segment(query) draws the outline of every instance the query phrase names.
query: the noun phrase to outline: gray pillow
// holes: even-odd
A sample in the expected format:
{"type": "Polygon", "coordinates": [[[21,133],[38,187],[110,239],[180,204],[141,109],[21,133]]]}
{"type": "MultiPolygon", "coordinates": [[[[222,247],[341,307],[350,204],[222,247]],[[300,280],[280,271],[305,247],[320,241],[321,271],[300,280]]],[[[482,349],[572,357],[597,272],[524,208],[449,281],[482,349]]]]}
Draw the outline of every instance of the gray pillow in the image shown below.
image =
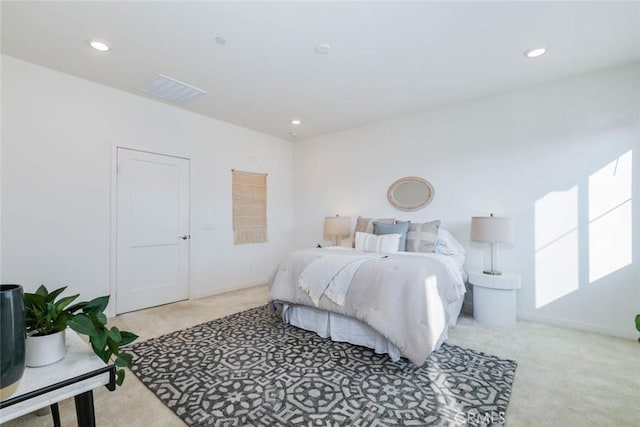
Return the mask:
{"type": "Polygon", "coordinates": [[[438,233],[440,224],[440,220],[430,221],[432,222],[420,223],[412,223],[407,234],[406,250],[410,252],[421,252],[428,253],[435,252],[435,247],[438,237],[438,233]]]}
{"type": "Polygon", "coordinates": [[[410,221],[404,222],[398,222],[395,224],[390,224],[373,221],[374,235],[395,234],[401,234],[399,245],[399,251],[406,251],[406,247],[407,233],[411,224],[410,221]]]}

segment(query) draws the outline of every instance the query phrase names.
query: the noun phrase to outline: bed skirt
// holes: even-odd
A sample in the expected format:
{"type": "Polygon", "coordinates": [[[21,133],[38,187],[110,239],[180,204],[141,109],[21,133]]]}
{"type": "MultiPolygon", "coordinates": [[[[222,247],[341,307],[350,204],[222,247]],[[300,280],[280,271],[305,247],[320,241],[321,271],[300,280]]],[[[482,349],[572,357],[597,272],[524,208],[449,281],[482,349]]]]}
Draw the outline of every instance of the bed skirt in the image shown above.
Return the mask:
{"type": "MultiPolygon", "coordinates": [[[[277,307],[277,312],[281,313],[284,322],[302,329],[314,332],[323,338],[330,338],[334,341],[345,342],[370,348],[378,354],[388,354],[393,361],[397,361],[403,356],[401,350],[373,328],[358,320],[339,314],[328,312],[317,308],[306,306],[272,302],[277,307]]],[[[438,349],[448,336],[448,328],[456,326],[463,304],[463,297],[448,306],[448,327],[443,333],[434,350],[438,349]]]]}

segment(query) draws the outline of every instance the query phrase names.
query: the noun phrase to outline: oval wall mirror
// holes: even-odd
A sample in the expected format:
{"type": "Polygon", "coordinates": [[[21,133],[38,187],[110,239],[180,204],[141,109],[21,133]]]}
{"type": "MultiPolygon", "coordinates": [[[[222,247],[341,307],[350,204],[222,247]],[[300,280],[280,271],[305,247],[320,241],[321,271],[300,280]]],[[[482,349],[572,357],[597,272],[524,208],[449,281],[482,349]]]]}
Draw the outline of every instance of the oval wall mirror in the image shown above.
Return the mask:
{"type": "Polygon", "coordinates": [[[391,204],[398,209],[404,211],[414,211],[424,207],[430,203],[434,196],[434,187],[427,181],[418,177],[406,177],[396,180],[389,188],[387,194],[388,199],[391,204]]]}

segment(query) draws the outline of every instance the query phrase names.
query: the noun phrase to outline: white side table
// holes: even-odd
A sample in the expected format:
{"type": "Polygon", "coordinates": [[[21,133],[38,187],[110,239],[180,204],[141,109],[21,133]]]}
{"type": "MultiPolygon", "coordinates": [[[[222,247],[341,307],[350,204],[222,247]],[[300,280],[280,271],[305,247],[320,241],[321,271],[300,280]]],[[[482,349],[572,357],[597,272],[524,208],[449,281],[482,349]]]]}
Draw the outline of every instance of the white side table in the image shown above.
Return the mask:
{"type": "Polygon", "coordinates": [[[490,275],[479,272],[469,272],[469,283],[473,285],[473,312],[474,318],[480,322],[497,326],[514,326],[516,322],[516,292],[521,286],[520,276],[512,274],[494,275],[490,275]]]}
{"type": "Polygon", "coordinates": [[[92,389],[105,385],[111,391],[115,390],[115,378],[116,370],[115,365],[106,365],[79,336],[72,330],[68,328],[66,332],[66,354],[63,359],[55,363],[42,367],[34,368],[26,367],[24,374],[15,393],[4,400],[0,402],[0,424],[41,408],[51,406],[55,424],[59,426],[59,416],[57,412],[57,402],[71,397],[75,399],[77,419],[79,427],[95,427],[95,418],[93,396],[92,389]]]}

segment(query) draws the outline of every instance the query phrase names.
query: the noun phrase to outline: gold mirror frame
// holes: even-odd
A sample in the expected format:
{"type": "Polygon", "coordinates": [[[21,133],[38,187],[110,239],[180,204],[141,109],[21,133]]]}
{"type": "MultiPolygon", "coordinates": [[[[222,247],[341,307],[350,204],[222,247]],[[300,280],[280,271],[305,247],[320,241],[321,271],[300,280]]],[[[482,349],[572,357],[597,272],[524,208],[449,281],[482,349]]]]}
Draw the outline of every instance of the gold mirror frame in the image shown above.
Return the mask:
{"type": "Polygon", "coordinates": [[[435,191],[431,183],[419,177],[405,177],[397,180],[390,186],[387,193],[387,197],[391,205],[392,205],[399,210],[404,211],[416,211],[428,205],[433,199],[435,191]],[[415,185],[417,184],[424,187],[426,193],[425,197],[418,200],[410,201],[399,201],[397,198],[396,192],[401,186],[409,184],[415,185]]]}

